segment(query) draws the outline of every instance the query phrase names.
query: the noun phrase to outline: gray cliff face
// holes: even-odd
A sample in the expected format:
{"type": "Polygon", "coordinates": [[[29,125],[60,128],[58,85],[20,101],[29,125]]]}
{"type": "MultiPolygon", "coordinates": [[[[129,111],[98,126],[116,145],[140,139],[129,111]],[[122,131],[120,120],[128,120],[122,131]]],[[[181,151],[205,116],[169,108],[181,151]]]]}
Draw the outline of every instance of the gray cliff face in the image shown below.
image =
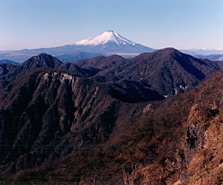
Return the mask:
{"type": "Polygon", "coordinates": [[[205,132],[202,130],[196,127],[195,125],[191,124],[190,124],[187,129],[187,135],[185,141],[185,148],[186,164],[188,165],[193,157],[195,156],[198,150],[204,147],[205,141],[205,132]]]}
{"type": "Polygon", "coordinates": [[[193,158],[198,152],[200,149],[204,148],[205,142],[205,131],[199,128],[195,125],[191,123],[189,123],[187,127],[187,130],[185,140],[185,144],[183,157],[184,161],[182,161],[181,166],[182,164],[181,168],[183,168],[183,170],[180,178],[182,182],[188,178],[188,174],[187,169],[190,163],[193,158]]]}

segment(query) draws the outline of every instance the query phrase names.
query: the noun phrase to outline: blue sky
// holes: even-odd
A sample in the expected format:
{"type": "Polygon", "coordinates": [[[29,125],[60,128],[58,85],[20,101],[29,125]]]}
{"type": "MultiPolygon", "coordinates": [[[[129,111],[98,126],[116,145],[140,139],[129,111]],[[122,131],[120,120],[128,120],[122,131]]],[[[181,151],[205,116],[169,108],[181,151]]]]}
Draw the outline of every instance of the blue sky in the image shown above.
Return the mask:
{"type": "Polygon", "coordinates": [[[219,49],[223,49],[223,0],[0,0],[0,50],[25,49],[44,47],[51,47],[74,43],[86,38],[92,37],[107,30],[113,30],[130,40],[154,48],[174,47],[180,49],[198,48],[219,49]]]}

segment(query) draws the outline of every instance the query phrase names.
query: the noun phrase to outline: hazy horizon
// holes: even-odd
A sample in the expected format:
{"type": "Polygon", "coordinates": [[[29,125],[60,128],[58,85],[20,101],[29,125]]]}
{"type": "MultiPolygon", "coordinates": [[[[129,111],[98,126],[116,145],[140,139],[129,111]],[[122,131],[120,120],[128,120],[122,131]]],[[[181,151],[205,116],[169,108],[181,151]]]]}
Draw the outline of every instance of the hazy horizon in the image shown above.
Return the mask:
{"type": "Polygon", "coordinates": [[[73,44],[81,40],[93,37],[107,30],[113,30],[132,41],[156,49],[171,47],[179,49],[223,49],[223,25],[221,22],[223,18],[223,1],[217,0],[189,0],[185,1],[177,0],[169,0],[168,2],[163,0],[143,0],[139,1],[131,0],[113,0],[109,1],[97,0],[41,0],[35,1],[31,0],[0,0],[0,17],[1,21],[0,38],[0,50],[15,50],[54,47],[69,44],[73,44]]]}

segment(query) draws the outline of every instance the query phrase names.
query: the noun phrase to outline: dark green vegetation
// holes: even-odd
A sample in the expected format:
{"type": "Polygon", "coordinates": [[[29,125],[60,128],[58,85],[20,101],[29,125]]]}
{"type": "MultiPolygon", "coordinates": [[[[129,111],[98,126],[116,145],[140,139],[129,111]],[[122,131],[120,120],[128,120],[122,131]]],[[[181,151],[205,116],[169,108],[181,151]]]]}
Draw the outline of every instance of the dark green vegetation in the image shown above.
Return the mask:
{"type": "Polygon", "coordinates": [[[63,63],[51,56],[44,54],[31,58],[18,67],[11,65],[0,65],[1,73],[0,110],[0,175],[3,182],[43,182],[66,183],[77,182],[81,184],[92,184],[96,177],[97,183],[136,184],[142,183],[147,184],[219,184],[223,182],[222,175],[223,171],[222,144],[223,115],[222,100],[223,75],[222,71],[202,82],[194,88],[200,81],[220,69],[222,63],[199,60],[171,48],[150,53],[146,53],[129,60],[115,55],[110,57],[98,57],[77,62],[78,66],[74,64],[63,63]],[[190,88],[191,90],[179,96],[173,96],[181,93],[190,88]],[[163,95],[172,96],[164,101],[163,95]],[[182,90],[176,93],[177,88],[182,90]]]}

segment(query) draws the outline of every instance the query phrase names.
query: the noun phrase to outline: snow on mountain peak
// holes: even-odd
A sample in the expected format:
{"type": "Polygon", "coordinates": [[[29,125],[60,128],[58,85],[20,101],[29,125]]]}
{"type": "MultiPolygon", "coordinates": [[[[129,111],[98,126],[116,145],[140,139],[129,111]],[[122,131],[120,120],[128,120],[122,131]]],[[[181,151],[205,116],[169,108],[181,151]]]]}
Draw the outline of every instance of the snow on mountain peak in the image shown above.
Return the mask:
{"type": "Polygon", "coordinates": [[[101,34],[98,35],[92,38],[83,40],[75,44],[78,45],[95,45],[93,46],[101,45],[105,44],[109,42],[113,42],[119,45],[135,45],[135,43],[123,37],[116,32],[109,30],[110,31],[106,31],[101,34]]]}

